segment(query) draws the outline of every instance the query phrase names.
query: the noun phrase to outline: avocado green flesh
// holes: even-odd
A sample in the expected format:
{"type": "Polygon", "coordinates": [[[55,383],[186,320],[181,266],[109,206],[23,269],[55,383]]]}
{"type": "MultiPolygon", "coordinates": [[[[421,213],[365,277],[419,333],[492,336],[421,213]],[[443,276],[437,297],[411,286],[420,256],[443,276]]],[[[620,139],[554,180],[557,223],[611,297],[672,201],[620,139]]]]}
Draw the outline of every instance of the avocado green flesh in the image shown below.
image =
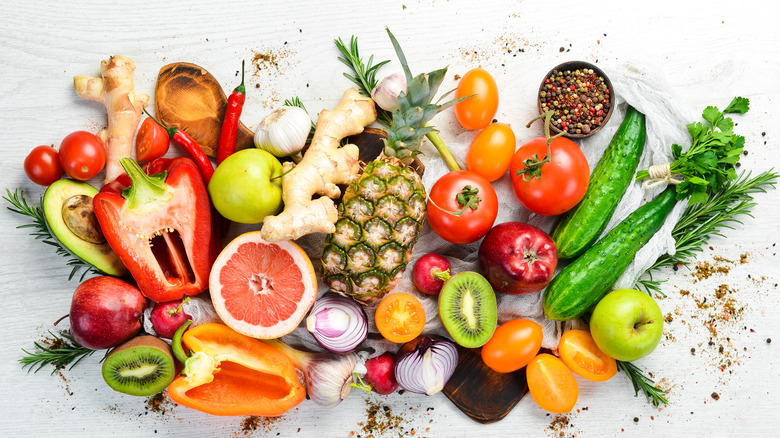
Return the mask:
{"type": "Polygon", "coordinates": [[[43,200],[43,210],[50,231],[56,238],[76,256],[89,263],[99,270],[109,275],[120,276],[126,274],[126,269],[120,259],[107,243],[95,244],[82,239],[71,231],[62,217],[62,208],[64,203],[73,196],[84,195],[94,197],[99,191],[87,183],[65,179],[62,179],[52,184],[46,191],[43,200]]]}

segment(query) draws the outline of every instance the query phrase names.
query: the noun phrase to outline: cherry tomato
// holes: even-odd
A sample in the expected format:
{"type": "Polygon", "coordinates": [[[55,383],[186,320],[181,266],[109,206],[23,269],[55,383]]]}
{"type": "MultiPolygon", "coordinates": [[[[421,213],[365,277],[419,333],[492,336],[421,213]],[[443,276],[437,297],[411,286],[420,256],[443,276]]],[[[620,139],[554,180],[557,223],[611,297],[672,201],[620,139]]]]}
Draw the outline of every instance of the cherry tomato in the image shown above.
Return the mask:
{"type": "Polygon", "coordinates": [[[517,174],[518,170],[526,168],[524,161],[536,155],[541,161],[547,157],[547,140],[543,137],[537,137],[520,147],[513,156],[510,165],[510,174],[513,190],[517,198],[525,208],[537,214],[546,216],[559,215],[573,208],[584,196],[589,183],[589,169],[587,161],[583,153],[575,143],[567,138],[559,137],[552,140],[551,147],[551,161],[541,165],[540,176],[517,174]]]}
{"type": "Polygon", "coordinates": [[[493,123],[480,132],[471,144],[466,156],[466,164],[468,169],[482,176],[492,182],[502,177],[508,169],[516,146],[516,138],[509,124],[493,123]]]}
{"type": "Polygon", "coordinates": [[[516,319],[506,322],[498,327],[489,341],[482,347],[481,354],[484,363],[496,372],[505,373],[516,371],[527,365],[538,353],[542,342],[542,327],[535,322],[527,319],[516,319]]]}
{"type": "Polygon", "coordinates": [[[457,120],[466,129],[470,130],[483,129],[490,124],[496,113],[498,106],[498,89],[494,78],[486,71],[480,68],[476,68],[467,72],[460,80],[455,94],[455,98],[474,95],[455,105],[454,109],[457,120]]]}
{"type": "Polygon", "coordinates": [[[415,297],[406,293],[394,293],[385,297],[376,308],[375,315],[375,321],[380,334],[388,340],[397,343],[405,343],[412,340],[421,334],[426,321],[425,311],[419,300],[415,297]]]}
{"type": "Polygon", "coordinates": [[[42,145],[34,148],[24,160],[24,170],[30,180],[37,184],[44,186],[48,186],[61,178],[63,172],[60,164],[58,152],[52,146],[42,145]]]}
{"type": "Polygon", "coordinates": [[[136,157],[138,161],[147,162],[161,157],[167,153],[170,143],[170,139],[167,131],[148,116],[142,123],[135,140],[136,152],[136,157]]]}
{"type": "Polygon", "coordinates": [[[577,382],[570,369],[558,358],[549,354],[539,354],[527,365],[526,373],[529,392],[536,403],[542,408],[553,413],[569,413],[576,403],[579,391],[577,382]]]}
{"type": "Polygon", "coordinates": [[[484,236],[491,228],[497,216],[498,204],[496,193],[489,181],[476,173],[466,170],[459,170],[444,175],[437,181],[431,189],[427,205],[427,218],[432,229],[442,238],[452,243],[463,244],[474,242],[484,236]]]}
{"type": "Polygon", "coordinates": [[[561,360],[574,372],[582,377],[592,381],[606,381],[613,377],[617,371],[616,360],[608,356],[599,349],[595,343],[590,333],[580,330],[569,330],[563,334],[559,342],[558,349],[561,360]]]}
{"type": "Polygon", "coordinates": [[[104,146],[98,137],[91,133],[86,131],[77,131],[70,134],[63,139],[59,151],[60,162],[64,171],[71,177],[77,180],[85,181],[95,176],[102,170],[105,165],[106,157],[104,146]]]}

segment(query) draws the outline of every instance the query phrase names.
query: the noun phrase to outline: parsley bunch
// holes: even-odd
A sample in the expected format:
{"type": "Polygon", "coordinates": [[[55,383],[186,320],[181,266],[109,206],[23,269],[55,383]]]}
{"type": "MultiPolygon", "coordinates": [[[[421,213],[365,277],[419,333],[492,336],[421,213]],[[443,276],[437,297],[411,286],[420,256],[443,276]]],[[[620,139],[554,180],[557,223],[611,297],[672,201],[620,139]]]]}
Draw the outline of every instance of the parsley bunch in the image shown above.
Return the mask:
{"type": "MultiPolygon", "coordinates": [[[[719,190],[725,182],[736,178],[735,166],[743,151],[744,137],[733,132],[734,122],[724,114],[745,114],[749,109],[749,100],[742,97],[735,97],[729,105],[722,111],[712,105],[703,110],[702,118],[708,123],[694,122],[686,125],[692,138],[692,145],[686,152],[682,153],[682,145],[672,144],[672,153],[675,160],[670,166],[671,174],[683,177],[683,181],[676,186],[676,197],[679,201],[690,197],[689,204],[704,203],[708,198],[708,193],[719,190]]],[[[637,180],[649,178],[648,170],[637,172],[637,180]]]]}

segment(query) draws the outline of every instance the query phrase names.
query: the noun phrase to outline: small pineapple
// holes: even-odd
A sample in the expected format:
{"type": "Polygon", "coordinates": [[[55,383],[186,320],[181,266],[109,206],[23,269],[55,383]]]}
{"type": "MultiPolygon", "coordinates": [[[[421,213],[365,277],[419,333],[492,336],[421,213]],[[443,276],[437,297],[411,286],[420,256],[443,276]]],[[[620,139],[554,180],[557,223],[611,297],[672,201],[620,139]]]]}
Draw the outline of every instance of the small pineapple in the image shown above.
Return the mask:
{"type": "MultiPolygon", "coordinates": [[[[387,130],[384,153],[366,166],[362,175],[348,186],[339,207],[339,218],[335,225],[337,231],[327,236],[322,259],[322,279],[333,291],[348,295],[366,304],[382,298],[401,278],[423,226],[426,208],[426,194],[419,175],[406,164],[419,152],[423,136],[435,130],[426,124],[439,112],[457,103],[460,99],[452,100],[440,106],[431,102],[446,74],[446,68],[412,77],[405,58],[397,41],[388,29],[389,35],[405,73],[407,81],[407,90],[398,96],[399,108],[392,113],[392,123],[387,130]]],[[[353,43],[354,58],[359,59],[355,41],[353,43]]]]}

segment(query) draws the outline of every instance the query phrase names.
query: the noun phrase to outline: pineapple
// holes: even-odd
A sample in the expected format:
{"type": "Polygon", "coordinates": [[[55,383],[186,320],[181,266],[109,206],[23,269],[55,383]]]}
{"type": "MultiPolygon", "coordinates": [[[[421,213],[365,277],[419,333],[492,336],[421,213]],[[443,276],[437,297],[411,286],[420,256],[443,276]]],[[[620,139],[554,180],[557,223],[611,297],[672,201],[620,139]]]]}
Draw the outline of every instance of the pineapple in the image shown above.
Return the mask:
{"type": "MultiPolygon", "coordinates": [[[[322,279],[333,291],[350,296],[366,304],[380,299],[395,286],[402,276],[423,226],[426,208],[426,194],[419,175],[407,165],[418,154],[424,135],[436,131],[426,124],[439,112],[457,103],[459,98],[440,105],[431,103],[446,73],[446,68],[412,77],[405,58],[396,39],[387,30],[405,73],[407,81],[407,91],[398,96],[399,109],[393,111],[387,131],[388,135],[383,154],[366,166],[360,177],[348,186],[338,209],[339,215],[335,232],[327,236],[322,259],[322,279]]],[[[373,77],[379,65],[367,69],[362,65],[357,50],[357,41],[353,38],[351,52],[339,45],[348,60],[341,59],[353,68],[360,80],[352,79],[362,87],[365,94],[371,94],[367,83],[375,82],[373,77]]]]}

